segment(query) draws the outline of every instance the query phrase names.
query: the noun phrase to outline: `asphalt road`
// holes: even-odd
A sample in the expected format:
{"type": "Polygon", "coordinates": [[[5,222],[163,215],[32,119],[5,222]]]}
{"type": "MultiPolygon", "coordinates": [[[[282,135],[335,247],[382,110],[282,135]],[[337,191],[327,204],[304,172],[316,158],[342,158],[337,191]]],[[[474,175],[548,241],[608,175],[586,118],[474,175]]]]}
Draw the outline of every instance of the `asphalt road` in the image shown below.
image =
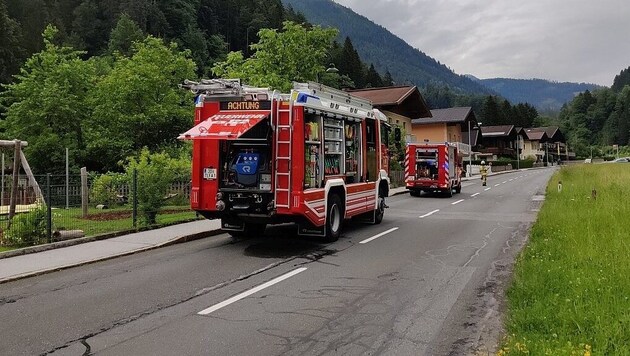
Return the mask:
{"type": "Polygon", "coordinates": [[[347,224],[341,239],[333,244],[321,244],[312,239],[295,236],[293,226],[268,227],[265,235],[254,239],[235,241],[223,235],[0,285],[0,354],[112,355],[459,355],[492,348],[501,331],[502,292],[515,256],[525,241],[528,228],[534,220],[546,185],[554,169],[543,169],[509,173],[490,177],[486,188],[478,181],[465,182],[461,193],[449,198],[428,195],[416,198],[405,195],[390,198],[384,221],[381,225],[347,224]]]}

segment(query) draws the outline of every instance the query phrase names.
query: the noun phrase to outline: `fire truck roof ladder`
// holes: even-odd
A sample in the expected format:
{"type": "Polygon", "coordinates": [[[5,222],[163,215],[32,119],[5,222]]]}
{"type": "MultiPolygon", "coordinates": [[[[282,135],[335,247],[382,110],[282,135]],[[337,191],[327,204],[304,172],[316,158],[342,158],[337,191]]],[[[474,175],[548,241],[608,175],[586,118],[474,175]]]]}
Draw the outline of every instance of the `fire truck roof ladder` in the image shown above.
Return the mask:
{"type": "Polygon", "coordinates": [[[194,94],[203,94],[207,96],[218,97],[234,97],[249,100],[268,100],[275,95],[273,93],[269,88],[261,88],[249,86],[241,84],[240,79],[204,79],[198,82],[187,80],[179,86],[182,88],[191,90],[194,94]]]}
{"type": "Polygon", "coordinates": [[[277,112],[275,129],[274,133],[275,137],[275,147],[276,157],[274,169],[275,173],[274,182],[275,180],[274,201],[276,208],[290,208],[291,184],[291,164],[292,142],[293,135],[292,126],[293,102],[291,101],[288,109],[282,109],[279,102],[276,108],[277,112]]]}
{"type": "Polygon", "coordinates": [[[300,83],[294,82],[293,87],[295,91],[306,93],[314,97],[319,98],[322,104],[329,105],[318,109],[328,112],[333,112],[342,115],[352,116],[356,118],[375,118],[372,102],[370,100],[355,96],[345,91],[333,88],[314,82],[300,83]]]}

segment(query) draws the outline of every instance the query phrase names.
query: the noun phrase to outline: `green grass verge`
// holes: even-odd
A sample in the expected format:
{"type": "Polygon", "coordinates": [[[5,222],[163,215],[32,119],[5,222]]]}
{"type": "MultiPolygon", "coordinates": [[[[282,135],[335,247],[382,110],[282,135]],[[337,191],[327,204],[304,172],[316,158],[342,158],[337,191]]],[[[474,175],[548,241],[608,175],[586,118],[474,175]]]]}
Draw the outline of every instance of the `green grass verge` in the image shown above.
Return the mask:
{"type": "MultiPolygon", "coordinates": [[[[93,217],[87,219],[83,218],[81,209],[56,209],[52,211],[53,217],[53,224],[55,229],[76,230],[83,230],[86,236],[92,236],[100,234],[122,231],[133,229],[133,224],[131,216],[131,211],[127,208],[120,208],[104,210],[94,209],[90,208],[87,214],[93,217]]],[[[158,225],[168,225],[173,223],[193,220],[196,216],[195,212],[191,211],[189,207],[175,206],[166,206],[161,209],[156,218],[158,225]]],[[[139,212],[138,219],[138,227],[142,227],[142,217],[139,212]]]]}
{"type": "Polygon", "coordinates": [[[630,355],[630,164],[599,164],[562,168],[552,179],[547,189],[547,198],[532,229],[529,243],[517,260],[512,284],[508,290],[507,335],[499,355],[630,355]],[[558,180],[563,183],[562,193],[557,191],[558,180]],[[596,200],[592,196],[592,189],[596,189],[596,200]]]}
{"type": "MultiPolygon", "coordinates": [[[[86,237],[108,233],[114,233],[133,229],[133,224],[131,214],[131,210],[127,207],[122,207],[113,209],[101,210],[93,208],[89,208],[88,213],[88,218],[83,218],[81,208],[59,209],[52,209],[53,230],[82,230],[86,237]]],[[[157,222],[156,226],[170,225],[181,222],[191,221],[197,218],[195,212],[191,210],[188,206],[164,206],[159,212],[156,218],[157,222]]],[[[18,246],[0,246],[0,252],[17,248],[18,246]]],[[[4,219],[0,221],[0,228],[2,231],[6,230],[7,220],[4,219]]],[[[145,227],[142,223],[142,217],[139,213],[138,220],[138,228],[145,227]]]]}

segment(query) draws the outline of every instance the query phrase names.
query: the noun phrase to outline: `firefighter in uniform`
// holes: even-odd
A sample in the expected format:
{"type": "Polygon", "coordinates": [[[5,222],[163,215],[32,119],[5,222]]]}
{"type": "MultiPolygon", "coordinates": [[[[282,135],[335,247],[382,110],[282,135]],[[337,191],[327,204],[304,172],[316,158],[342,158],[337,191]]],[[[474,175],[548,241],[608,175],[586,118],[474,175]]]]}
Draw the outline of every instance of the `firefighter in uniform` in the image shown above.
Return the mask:
{"type": "Polygon", "coordinates": [[[485,166],[485,161],[481,161],[480,171],[482,183],[482,186],[486,186],[487,182],[488,169],[486,165],[485,166]]]}

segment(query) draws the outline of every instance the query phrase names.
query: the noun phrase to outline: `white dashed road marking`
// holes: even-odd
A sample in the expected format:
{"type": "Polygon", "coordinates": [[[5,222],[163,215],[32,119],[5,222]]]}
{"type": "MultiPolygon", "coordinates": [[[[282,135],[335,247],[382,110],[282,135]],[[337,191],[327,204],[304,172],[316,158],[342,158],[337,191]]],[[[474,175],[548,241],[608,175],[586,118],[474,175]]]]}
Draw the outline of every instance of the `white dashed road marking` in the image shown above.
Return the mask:
{"type": "Polygon", "coordinates": [[[197,313],[200,315],[207,315],[213,312],[231,304],[249,296],[262,290],[278,283],[287,279],[304,271],[308,269],[303,267],[292,271],[265,283],[251,289],[212,306],[197,313]]]}
{"type": "Polygon", "coordinates": [[[419,217],[420,218],[425,218],[434,214],[440,211],[438,208],[437,210],[435,210],[419,217]]]}
{"type": "Polygon", "coordinates": [[[360,242],[360,244],[364,244],[374,240],[385,235],[390,233],[399,229],[400,228],[397,227],[393,228],[378,234],[374,236],[360,242]]]}

